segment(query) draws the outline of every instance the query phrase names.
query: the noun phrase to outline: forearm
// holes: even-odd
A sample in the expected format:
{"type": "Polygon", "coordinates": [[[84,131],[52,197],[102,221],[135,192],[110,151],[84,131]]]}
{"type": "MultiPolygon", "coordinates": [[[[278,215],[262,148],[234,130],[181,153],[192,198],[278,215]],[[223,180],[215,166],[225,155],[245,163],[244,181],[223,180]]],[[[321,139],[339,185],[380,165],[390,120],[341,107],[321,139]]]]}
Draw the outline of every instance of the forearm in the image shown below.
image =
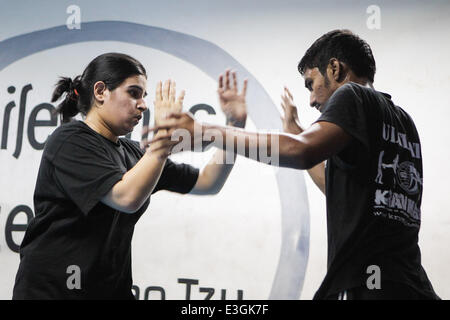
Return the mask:
{"type": "Polygon", "coordinates": [[[220,149],[247,157],[257,161],[272,165],[301,169],[307,169],[311,167],[307,151],[308,145],[302,136],[294,137],[288,134],[265,133],[249,132],[239,129],[227,126],[220,126],[203,124],[203,132],[213,132],[212,137],[212,145],[220,149]]]}
{"type": "Polygon", "coordinates": [[[225,151],[221,150],[217,150],[207,165],[203,169],[200,173],[199,177],[195,186],[190,193],[198,195],[208,195],[217,194],[221,190],[227,179],[233,167],[236,160],[236,154],[230,154],[225,151]]]}
{"type": "Polygon", "coordinates": [[[167,158],[162,150],[158,150],[154,152],[146,152],[142,158],[137,162],[135,166],[125,173],[121,181],[115,184],[108,194],[102,199],[104,203],[118,210],[128,213],[132,213],[138,210],[150,195],[157,183],[164,167],[165,162],[167,158]]]}
{"type": "MultiPolygon", "coordinates": [[[[217,194],[221,190],[227,179],[233,167],[237,157],[236,153],[232,153],[219,149],[214,154],[210,161],[200,173],[199,177],[195,186],[190,193],[200,195],[208,195],[217,194]]],[[[242,128],[244,128],[246,123],[246,119],[242,119],[240,122],[233,119],[227,119],[227,125],[242,128]]]]}

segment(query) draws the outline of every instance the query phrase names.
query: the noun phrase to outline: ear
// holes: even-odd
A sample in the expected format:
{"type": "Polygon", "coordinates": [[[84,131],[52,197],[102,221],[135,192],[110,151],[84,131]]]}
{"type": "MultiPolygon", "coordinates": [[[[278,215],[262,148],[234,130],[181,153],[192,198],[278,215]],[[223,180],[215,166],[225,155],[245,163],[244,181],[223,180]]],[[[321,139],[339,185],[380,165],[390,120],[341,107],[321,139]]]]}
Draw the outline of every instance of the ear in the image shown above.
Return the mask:
{"type": "Polygon", "coordinates": [[[93,89],[94,91],[94,96],[95,100],[101,103],[103,103],[105,99],[105,94],[107,90],[105,83],[102,81],[97,81],[94,85],[93,89]]]}
{"type": "Polygon", "coordinates": [[[335,58],[330,58],[327,70],[329,73],[329,77],[331,77],[337,82],[342,82],[345,78],[347,74],[348,69],[346,64],[342,62],[335,58]]]}

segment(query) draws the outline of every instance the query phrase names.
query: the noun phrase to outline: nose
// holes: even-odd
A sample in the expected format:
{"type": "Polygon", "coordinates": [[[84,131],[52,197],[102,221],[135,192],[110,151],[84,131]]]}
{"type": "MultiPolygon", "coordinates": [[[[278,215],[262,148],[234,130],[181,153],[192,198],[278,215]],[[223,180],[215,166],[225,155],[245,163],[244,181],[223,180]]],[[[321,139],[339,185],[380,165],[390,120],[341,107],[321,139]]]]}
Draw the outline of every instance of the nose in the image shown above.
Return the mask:
{"type": "Polygon", "coordinates": [[[148,108],[147,109],[146,103],[144,99],[141,99],[138,104],[137,106],[138,110],[142,111],[140,112],[145,112],[148,108]]]}
{"type": "Polygon", "coordinates": [[[315,107],[317,103],[315,95],[312,91],[311,93],[310,96],[310,105],[311,107],[315,107]]]}

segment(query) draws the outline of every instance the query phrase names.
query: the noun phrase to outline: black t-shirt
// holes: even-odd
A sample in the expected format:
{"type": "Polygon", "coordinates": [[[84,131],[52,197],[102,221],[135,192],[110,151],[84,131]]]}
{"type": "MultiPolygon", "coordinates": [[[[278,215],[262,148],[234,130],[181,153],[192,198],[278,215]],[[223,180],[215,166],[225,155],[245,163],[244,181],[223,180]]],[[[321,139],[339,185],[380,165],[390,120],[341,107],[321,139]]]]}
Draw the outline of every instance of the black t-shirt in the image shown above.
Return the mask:
{"type": "Polygon", "coordinates": [[[368,280],[375,270],[372,266],[379,267],[381,281],[392,281],[404,283],[420,292],[426,297],[436,297],[433,289],[421,264],[421,256],[418,244],[418,236],[421,218],[420,208],[423,188],[422,157],[419,137],[412,119],[404,110],[394,105],[389,95],[349,82],[334,92],[325,106],[322,114],[317,121],[331,122],[339,126],[354,138],[348,147],[327,160],[326,171],[327,224],[328,236],[328,270],[320,288],[316,293],[315,299],[323,299],[331,295],[353,287],[366,286],[368,280]]]}
{"type": "MultiPolygon", "coordinates": [[[[58,127],[49,138],[43,153],[34,194],[35,217],[30,221],[20,249],[20,264],[16,277],[13,299],[132,299],[131,250],[131,242],[135,224],[148,207],[150,199],[135,213],[129,214],[118,211],[104,204],[100,201],[122,177],[125,173],[135,165],[144,154],[138,143],[122,137],[115,143],[105,138],[80,121],[74,121],[58,127]]],[[[188,193],[196,183],[198,176],[198,170],[188,165],[175,163],[167,159],[159,180],[153,192],[160,190],[167,190],[180,193],[188,193]]]]}

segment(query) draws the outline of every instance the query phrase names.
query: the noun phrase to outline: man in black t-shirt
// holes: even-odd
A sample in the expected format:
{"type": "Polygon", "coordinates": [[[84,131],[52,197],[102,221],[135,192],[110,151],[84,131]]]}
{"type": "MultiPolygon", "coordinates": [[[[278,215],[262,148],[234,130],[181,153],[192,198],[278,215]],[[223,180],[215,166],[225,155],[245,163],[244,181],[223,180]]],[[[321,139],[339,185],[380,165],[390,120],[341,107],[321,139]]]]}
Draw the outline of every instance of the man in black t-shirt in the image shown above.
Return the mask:
{"type": "MultiPolygon", "coordinates": [[[[226,149],[231,149],[221,141],[234,141],[232,148],[240,154],[250,158],[264,147],[271,158],[256,158],[255,160],[292,168],[307,169],[315,182],[327,196],[328,252],[328,271],[314,299],[438,299],[422,266],[418,240],[421,217],[420,209],[423,187],[422,157],[419,137],[413,121],[405,111],[393,103],[390,96],[374,90],[375,61],[370,48],[366,42],[347,30],[334,30],[322,36],[310,47],[298,65],[298,69],[305,81],[305,86],[311,93],[309,103],[323,114],[306,131],[296,124],[291,95],[286,88],[282,104],[285,111],[284,126],[285,130],[299,135],[269,134],[267,139],[261,139],[262,134],[245,132],[231,128],[196,123],[189,114],[174,114],[165,122],[154,129],[168,129],[170,134],[177,128],[207,132],[212,129],[222,134],[222,139],[217,139],[211,144],[226,149]]],[[[230,94],[227,101],[229,108],[242,108],[242,104],[230,94]]],[[[235,90],[227,78],[219,87],[228,92],[235,90]]]]}

